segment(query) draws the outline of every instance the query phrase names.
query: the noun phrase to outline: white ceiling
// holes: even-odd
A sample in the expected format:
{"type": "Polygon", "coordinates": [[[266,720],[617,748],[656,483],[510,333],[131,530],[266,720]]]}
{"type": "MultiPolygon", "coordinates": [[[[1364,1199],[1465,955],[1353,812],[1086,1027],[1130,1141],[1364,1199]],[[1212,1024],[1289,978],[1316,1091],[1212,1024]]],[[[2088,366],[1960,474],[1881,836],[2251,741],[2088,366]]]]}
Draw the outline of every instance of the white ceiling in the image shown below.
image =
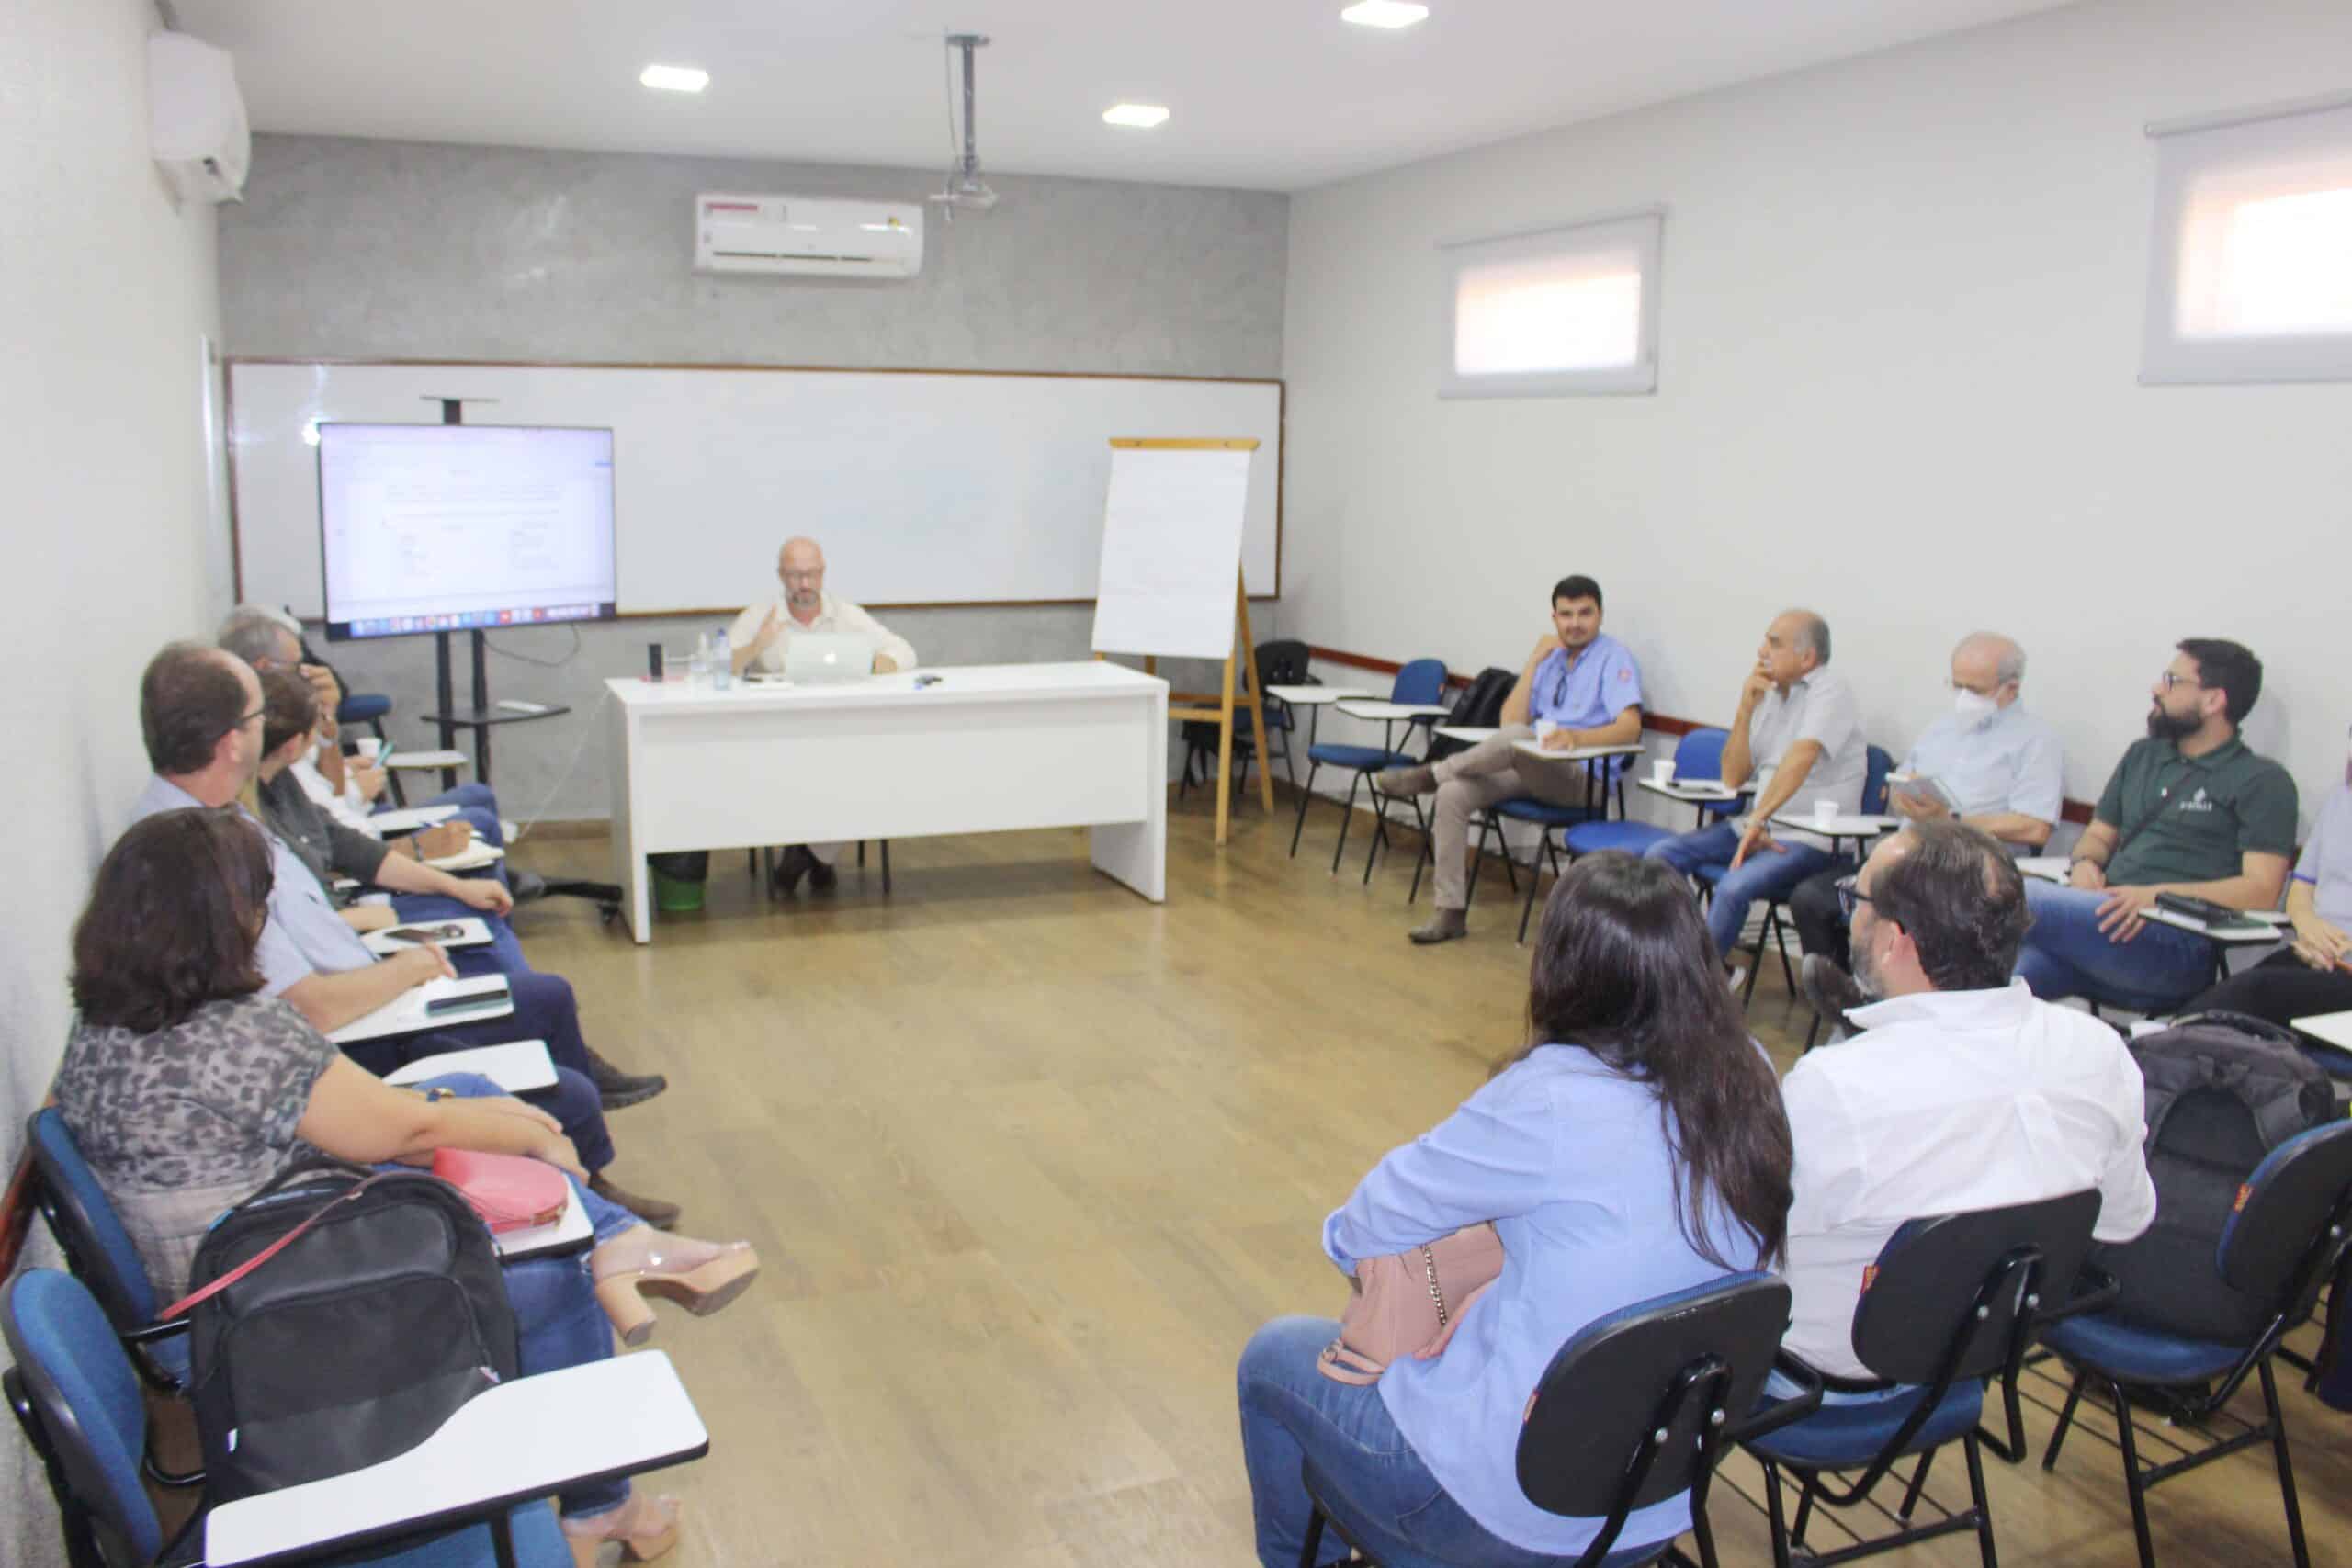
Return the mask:
{"type": "Polygon", "coordinates": [[[1395,33],[1342,24],[1337,0],[175,0],[185,28],[232,52],[256,130],[500,145],[743,156],[808,162],[944,167],[948,160],[944,33],[953,28],[992,35],[978,63],[979,153],[985,170],[1291,191],[1484,142],[2055,6],[2063,0],[1431,0],[1428,21],[1395,33]],[[700,96],[650,92],[636,84],[641,67],[654,62],[702,66],[713,80],[700,96]],[[1156,131],[1120,130],[1101,123],[1101,110],[1122,99],[1167,105],[1172,118],[1156,131]]]}

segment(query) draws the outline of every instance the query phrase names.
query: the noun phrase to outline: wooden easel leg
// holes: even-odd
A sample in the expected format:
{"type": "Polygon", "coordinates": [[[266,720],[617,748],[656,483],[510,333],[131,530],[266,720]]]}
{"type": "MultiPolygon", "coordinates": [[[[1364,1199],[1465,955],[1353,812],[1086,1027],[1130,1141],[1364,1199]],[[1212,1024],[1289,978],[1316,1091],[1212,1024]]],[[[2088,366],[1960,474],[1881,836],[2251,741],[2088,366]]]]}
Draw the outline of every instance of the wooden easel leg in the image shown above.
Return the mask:
{"type": "Polygon", "coordinates": [[[1230,810],[1230,788],[1235,698],[1235,660],[1230,651],[1224,664],[1220,705],[1218,762],[1215,784],[1217,801],[1215,842],[1220,848],[1227,842],[1230,810]]]}
{"type": "Polygon", "coordinates": [[[1247,674],[1247,710],[1252,721],[1252,732],[1258,750],[1260,792],[1263,807],[1271,818],[1274,808],[1268,750],[1270,739],[1266,728],[1254,651],[1254,643],[1246,594],[1246,580],[1237,580],[1237,605],[1239,637],[1237,653],[1247,674]]]}

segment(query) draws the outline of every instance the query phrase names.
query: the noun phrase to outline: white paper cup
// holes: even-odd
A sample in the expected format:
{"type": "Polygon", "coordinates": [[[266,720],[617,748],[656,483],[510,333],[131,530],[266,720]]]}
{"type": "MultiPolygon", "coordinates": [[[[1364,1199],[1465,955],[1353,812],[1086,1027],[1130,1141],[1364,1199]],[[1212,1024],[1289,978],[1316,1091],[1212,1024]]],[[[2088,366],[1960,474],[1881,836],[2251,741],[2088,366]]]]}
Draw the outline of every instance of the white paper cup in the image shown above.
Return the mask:
{"type": "Polygon", "coordinates": [[[1820,798],[1814,803],[1814,815],[1816,824],[1825,827],[1835,821],[1842,813],[1841,804],[1837,799],[1820,798]]]}
{"type": "Polygon", "coordinates": [[[1659,759],[1654,761],[1652,766],[1652,774],[1653,782],[1660,785],[1671,784],[1676,770],[1676,762],[1670,759],[1659,759]]]}

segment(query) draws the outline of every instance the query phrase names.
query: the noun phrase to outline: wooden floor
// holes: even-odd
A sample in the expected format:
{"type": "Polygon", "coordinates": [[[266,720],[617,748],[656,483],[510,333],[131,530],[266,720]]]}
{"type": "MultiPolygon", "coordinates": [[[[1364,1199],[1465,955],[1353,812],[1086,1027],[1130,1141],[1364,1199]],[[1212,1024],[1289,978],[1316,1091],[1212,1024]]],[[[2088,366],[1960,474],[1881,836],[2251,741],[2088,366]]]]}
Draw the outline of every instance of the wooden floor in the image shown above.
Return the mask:
{"type": "MultiPolygon", "coordinates": [[[[1285,1312],[1337,1313],[1343,1291],[1317,1247],[1320,1219],[1385,1150],[1439,1121],[1521,1037],[1526,953],[1511,942],[1518,906],[1483,880],[1470,941],[1425,951],[1407,944],[1409,848],[1360,886],[1360,830],[1340,876],[1328,874],[1339,811],[1317,805],[1297,860],[1286,857],[1291,820],[1243,807],[1220,853],[1198,790],[1170,818],[1169,902],[1157,908],[1088,869],[1082,833],[1046,832],[897,844],[892,895],[845,862],[838,893],[771,904],[752,887],[740,854],[716,855],[702,914],[662,917],[654,944],[639,948],[576,899],[531,905],[517,920],[536,964],[573,980],[593,1043],[626,1066],[667,1073],[671,1092],[613,1118],[623,1184],[683,1201],[690,1233],[754,1241],[766,1267],[752,1294],[702,1322],[664,1307],[655,1342],[673,1355],[713,1434],[709,1458],[656,1481],[688,1500],[690,1528],[675,1564],[925,1564],[932,1568],[1069,1568],[1078,1564],[1242,1564],[1253,1561],[1231,1379],[1237,1352],[1260,1321],[1285,1312]]],[[[2128,1564],[2135,1559],[2114,1449],[2078,1431],[2055,1472],[1992,1466],[1998,1543],[2006,1563],[2128,1564]]],[[[2161,1562],[2247,1567],[2288,1561],[2273,1469],[2257,1450],[2160,1489],[2151,1504],[2161,1562]]],[[[2299,1483],[2316,1562],[2352,1561],[2352,1419],[2289,1392],[2299,1483]]],[[[1768,1562],[1756,1467],[1734,1458],[1712,1509],[1727,1563],[1768,1562]]],[[[1771,968],[1751,1015],[1784,1066],[1810,1016],[1771,968]]],[[[516,847],[519,865],[603,876],[605,841],[548,833],[516,847]]],[[[1973,1540],[1955,1537],[1900,1558],[1915,1564],[1975,1563],[1973,1540]]],[[[1928,1488],[1947,1499],[1964,1478],[1955,1452],[1928,1488]]],[[[2028,1407],[2029,1439],[2047,1438],[2052,1409],[2028,1407]]]]}

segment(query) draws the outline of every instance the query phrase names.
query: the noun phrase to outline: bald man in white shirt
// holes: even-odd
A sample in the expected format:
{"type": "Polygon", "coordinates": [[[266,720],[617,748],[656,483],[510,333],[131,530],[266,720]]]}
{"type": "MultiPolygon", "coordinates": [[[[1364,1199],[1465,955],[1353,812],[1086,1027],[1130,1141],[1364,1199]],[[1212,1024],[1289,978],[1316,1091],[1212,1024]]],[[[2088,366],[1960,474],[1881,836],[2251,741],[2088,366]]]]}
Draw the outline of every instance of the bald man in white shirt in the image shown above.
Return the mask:
{"type": "MultiPolygon", "coordinates": [[[[753,672],[778,673],[786,667],[787,643],[794,636],[809,633],[864,637],[874,645],[873,673],[913,670],[918,662],[910,643],[890,632],[862,607],[824,591],[826,563],[821,548],[813,539],[796,536],[780,549],[777,572],[781,591],[746,607],[729,630],[732,672],[739,678],[753,672]]],[[[771,886],[780,893],[793,893],[805,874],[815,892],[830,891],[838,880],[833,864],[842,846],[838,842],[789,846],[776,863],[771,886]]]]}

